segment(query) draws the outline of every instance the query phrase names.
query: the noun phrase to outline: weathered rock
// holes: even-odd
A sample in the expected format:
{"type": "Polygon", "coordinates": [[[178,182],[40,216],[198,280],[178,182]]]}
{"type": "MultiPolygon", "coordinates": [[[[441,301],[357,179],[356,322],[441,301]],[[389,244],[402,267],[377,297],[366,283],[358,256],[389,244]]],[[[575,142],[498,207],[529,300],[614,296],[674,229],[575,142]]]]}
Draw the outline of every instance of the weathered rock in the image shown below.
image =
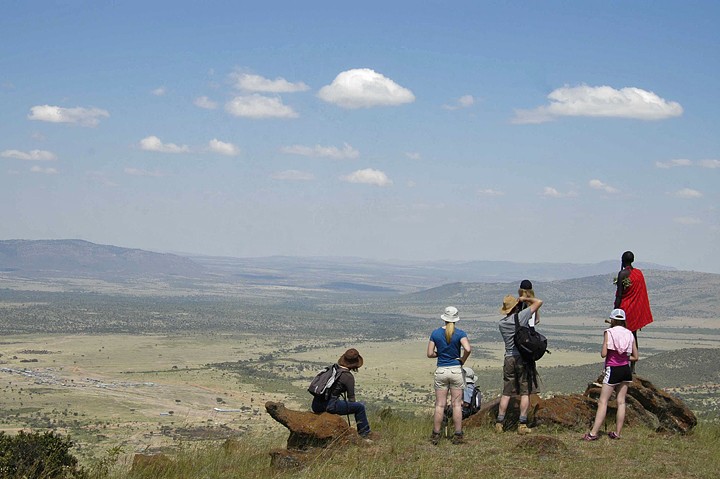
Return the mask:
{"type": "Polygon", "coordinates": [[[311,458],[306,451],[290,451],[286,449],[275,449],[270,452],[271,460],[271,466],[278,469],[301,469],[311,458]]]}
{"type": "Polygon", "coordinates": [[[172,465],[172,461],[169,457],[162,453],[151,455],[136,453],[133,458],[133,461],[131,471],[136,473],[141,471],[159,473],[166,471],[168,467],[172,465]]]}
{"type": "Polygon", "coordinates": [[[316,414],[312,412],[290,410],[285,407],[283,403],[269,401],[265,405],[266,411],[277,421],[283,425],[291,432],[287,442],[287,450],[304,450],[315,447],[324,448],[338,443],[357,442],[361,440],[355,429],[350,427],[347,423],[345,417],[327,413],[316,414]]]}
{"type": "MultiPolygon", "coordinates": [[[[641,424],[658,431],[688,433],[697,423],[697,419],[690,409],[680,400],[655,387],[651,382],[635,375],[626,395],[626,421],[628,425],[641,424]]],[[[537,395],[530,395],[530,408],[528,414],[528,420],[531,426],[542,425],[573,429],[583,429],[591,426],[597,410],[597,402],[601,389],[595,384],[590,384],[584,394],[563,395],[541,400],[537,395]]],[[[478,413],[465,420],[464,424],[470,427],[492,424],[497,416],[499,403],[499,398],[485,404],[478,413]]],[[[516,428],[519,418],[519,398],[512,397],[505,418],[505,430],[516,428]]],[[[613,393],[608,403],[607,418],[613,420],[617,410],[617,404],[613,393]]]]}

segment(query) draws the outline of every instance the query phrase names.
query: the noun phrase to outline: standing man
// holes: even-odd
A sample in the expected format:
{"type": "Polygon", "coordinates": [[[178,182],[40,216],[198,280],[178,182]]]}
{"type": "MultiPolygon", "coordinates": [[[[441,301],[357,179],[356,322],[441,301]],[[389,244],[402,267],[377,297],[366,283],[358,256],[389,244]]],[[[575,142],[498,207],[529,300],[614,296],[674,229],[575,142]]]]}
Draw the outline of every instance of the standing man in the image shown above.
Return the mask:
{"type": "MultiPolygon", "coordinates": [[[[654,321],[653,320],[645,279],[643,273],[638,269],[633,267],[634,255],[631,251],[625,251],[621,258],[621,269],[617,277],[617,289],[614,304],[614,308],[624,309],[626,316],[626,326],[632,333],[634,337],[636,347],[639,349],[637,337],[637,331],[654,321]]],[[[634,374],[636,361],[631,361],[631,369],[634,374]]]]}
{"type": "MultiPolygon", "coordinates": [[[[542,305],[543,301],[537,298],[528,296],[521,296],[517,298],[511,295],[506,295],[500,312],[506,315],[499,323],[499,329],[505,344],[505,352],[503,370],[503,380],[504,384],[495,427],[496,432],[502,432],[506,412],[512,395],[521,395],[518,434],[528,434],[532,430],[527,426],[529,405],[530,405],[529,395],[536,392],[534,384],[529,378],[527,368],[532,365],[526,365],[515,344],[514,338],[516,329],[514,316],[518,313],[518,320],[520,327],[527,327],[530,319],[542,305]],[[521,309],[524,302],[528,305],[525,309],[521,309]]],[[[539,324],[539,317],[536,316],[535,324],[539,324]]]]}

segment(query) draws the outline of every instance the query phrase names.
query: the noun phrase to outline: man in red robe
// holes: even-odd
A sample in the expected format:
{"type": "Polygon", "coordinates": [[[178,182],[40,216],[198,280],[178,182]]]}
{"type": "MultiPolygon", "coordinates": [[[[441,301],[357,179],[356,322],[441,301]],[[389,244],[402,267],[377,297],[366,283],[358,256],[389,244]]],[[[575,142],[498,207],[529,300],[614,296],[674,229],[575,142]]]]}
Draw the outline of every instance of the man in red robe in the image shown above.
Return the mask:
{"type": "MultiPolygon", "coordinates": [[[[637,336],[637,331],[649,324],[653,321],[652,313],[650,307],[646,284],[643,273],[638,268],[633,268],[634,254],[630,251],[626,251],[621,258],[622,267],[617,278],[617,288],[614,307],[625,310],[627,328],[632,332],[635,338],[636,346],[638,345],[637,336]]],[[[635,365],[635,361],[631,365],[634,374],[635,365]]]]}

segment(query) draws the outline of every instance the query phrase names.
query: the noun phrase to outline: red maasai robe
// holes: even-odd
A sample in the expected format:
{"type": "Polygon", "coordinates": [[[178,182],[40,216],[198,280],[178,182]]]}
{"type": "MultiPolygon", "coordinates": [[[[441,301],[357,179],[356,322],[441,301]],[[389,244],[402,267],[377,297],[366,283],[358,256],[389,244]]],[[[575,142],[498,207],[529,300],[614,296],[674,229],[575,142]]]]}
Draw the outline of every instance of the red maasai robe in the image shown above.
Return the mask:
{"type": "Polygon", "coordinates": [[[630,270],[629,279],[631,284],[624,289],[621,301],[620,308],[624,310],[626,314],[627,327],[631,331],[639,330],[653,321],[644,276],[640,270],[635,268],[630,270]]]}

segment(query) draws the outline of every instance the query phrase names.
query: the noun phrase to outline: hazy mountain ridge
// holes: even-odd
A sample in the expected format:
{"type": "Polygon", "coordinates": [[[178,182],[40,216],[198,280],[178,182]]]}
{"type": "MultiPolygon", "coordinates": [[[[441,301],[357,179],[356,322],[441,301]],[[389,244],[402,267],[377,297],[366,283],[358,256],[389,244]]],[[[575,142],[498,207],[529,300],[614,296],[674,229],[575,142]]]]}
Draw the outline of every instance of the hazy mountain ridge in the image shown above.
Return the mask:
{"type": "Polygon", "coordinates": [[[0,240],[0,271],[36,277],[62,275],[71,275],[97,277],[123,277],[169,275],[196,276],[203,274],[204,268],[191,260],[177,255],[151,252],[139,249],[132,249],[109,245],[102,245],[80,240],[71,239],[67,240],[0,240]]]}

